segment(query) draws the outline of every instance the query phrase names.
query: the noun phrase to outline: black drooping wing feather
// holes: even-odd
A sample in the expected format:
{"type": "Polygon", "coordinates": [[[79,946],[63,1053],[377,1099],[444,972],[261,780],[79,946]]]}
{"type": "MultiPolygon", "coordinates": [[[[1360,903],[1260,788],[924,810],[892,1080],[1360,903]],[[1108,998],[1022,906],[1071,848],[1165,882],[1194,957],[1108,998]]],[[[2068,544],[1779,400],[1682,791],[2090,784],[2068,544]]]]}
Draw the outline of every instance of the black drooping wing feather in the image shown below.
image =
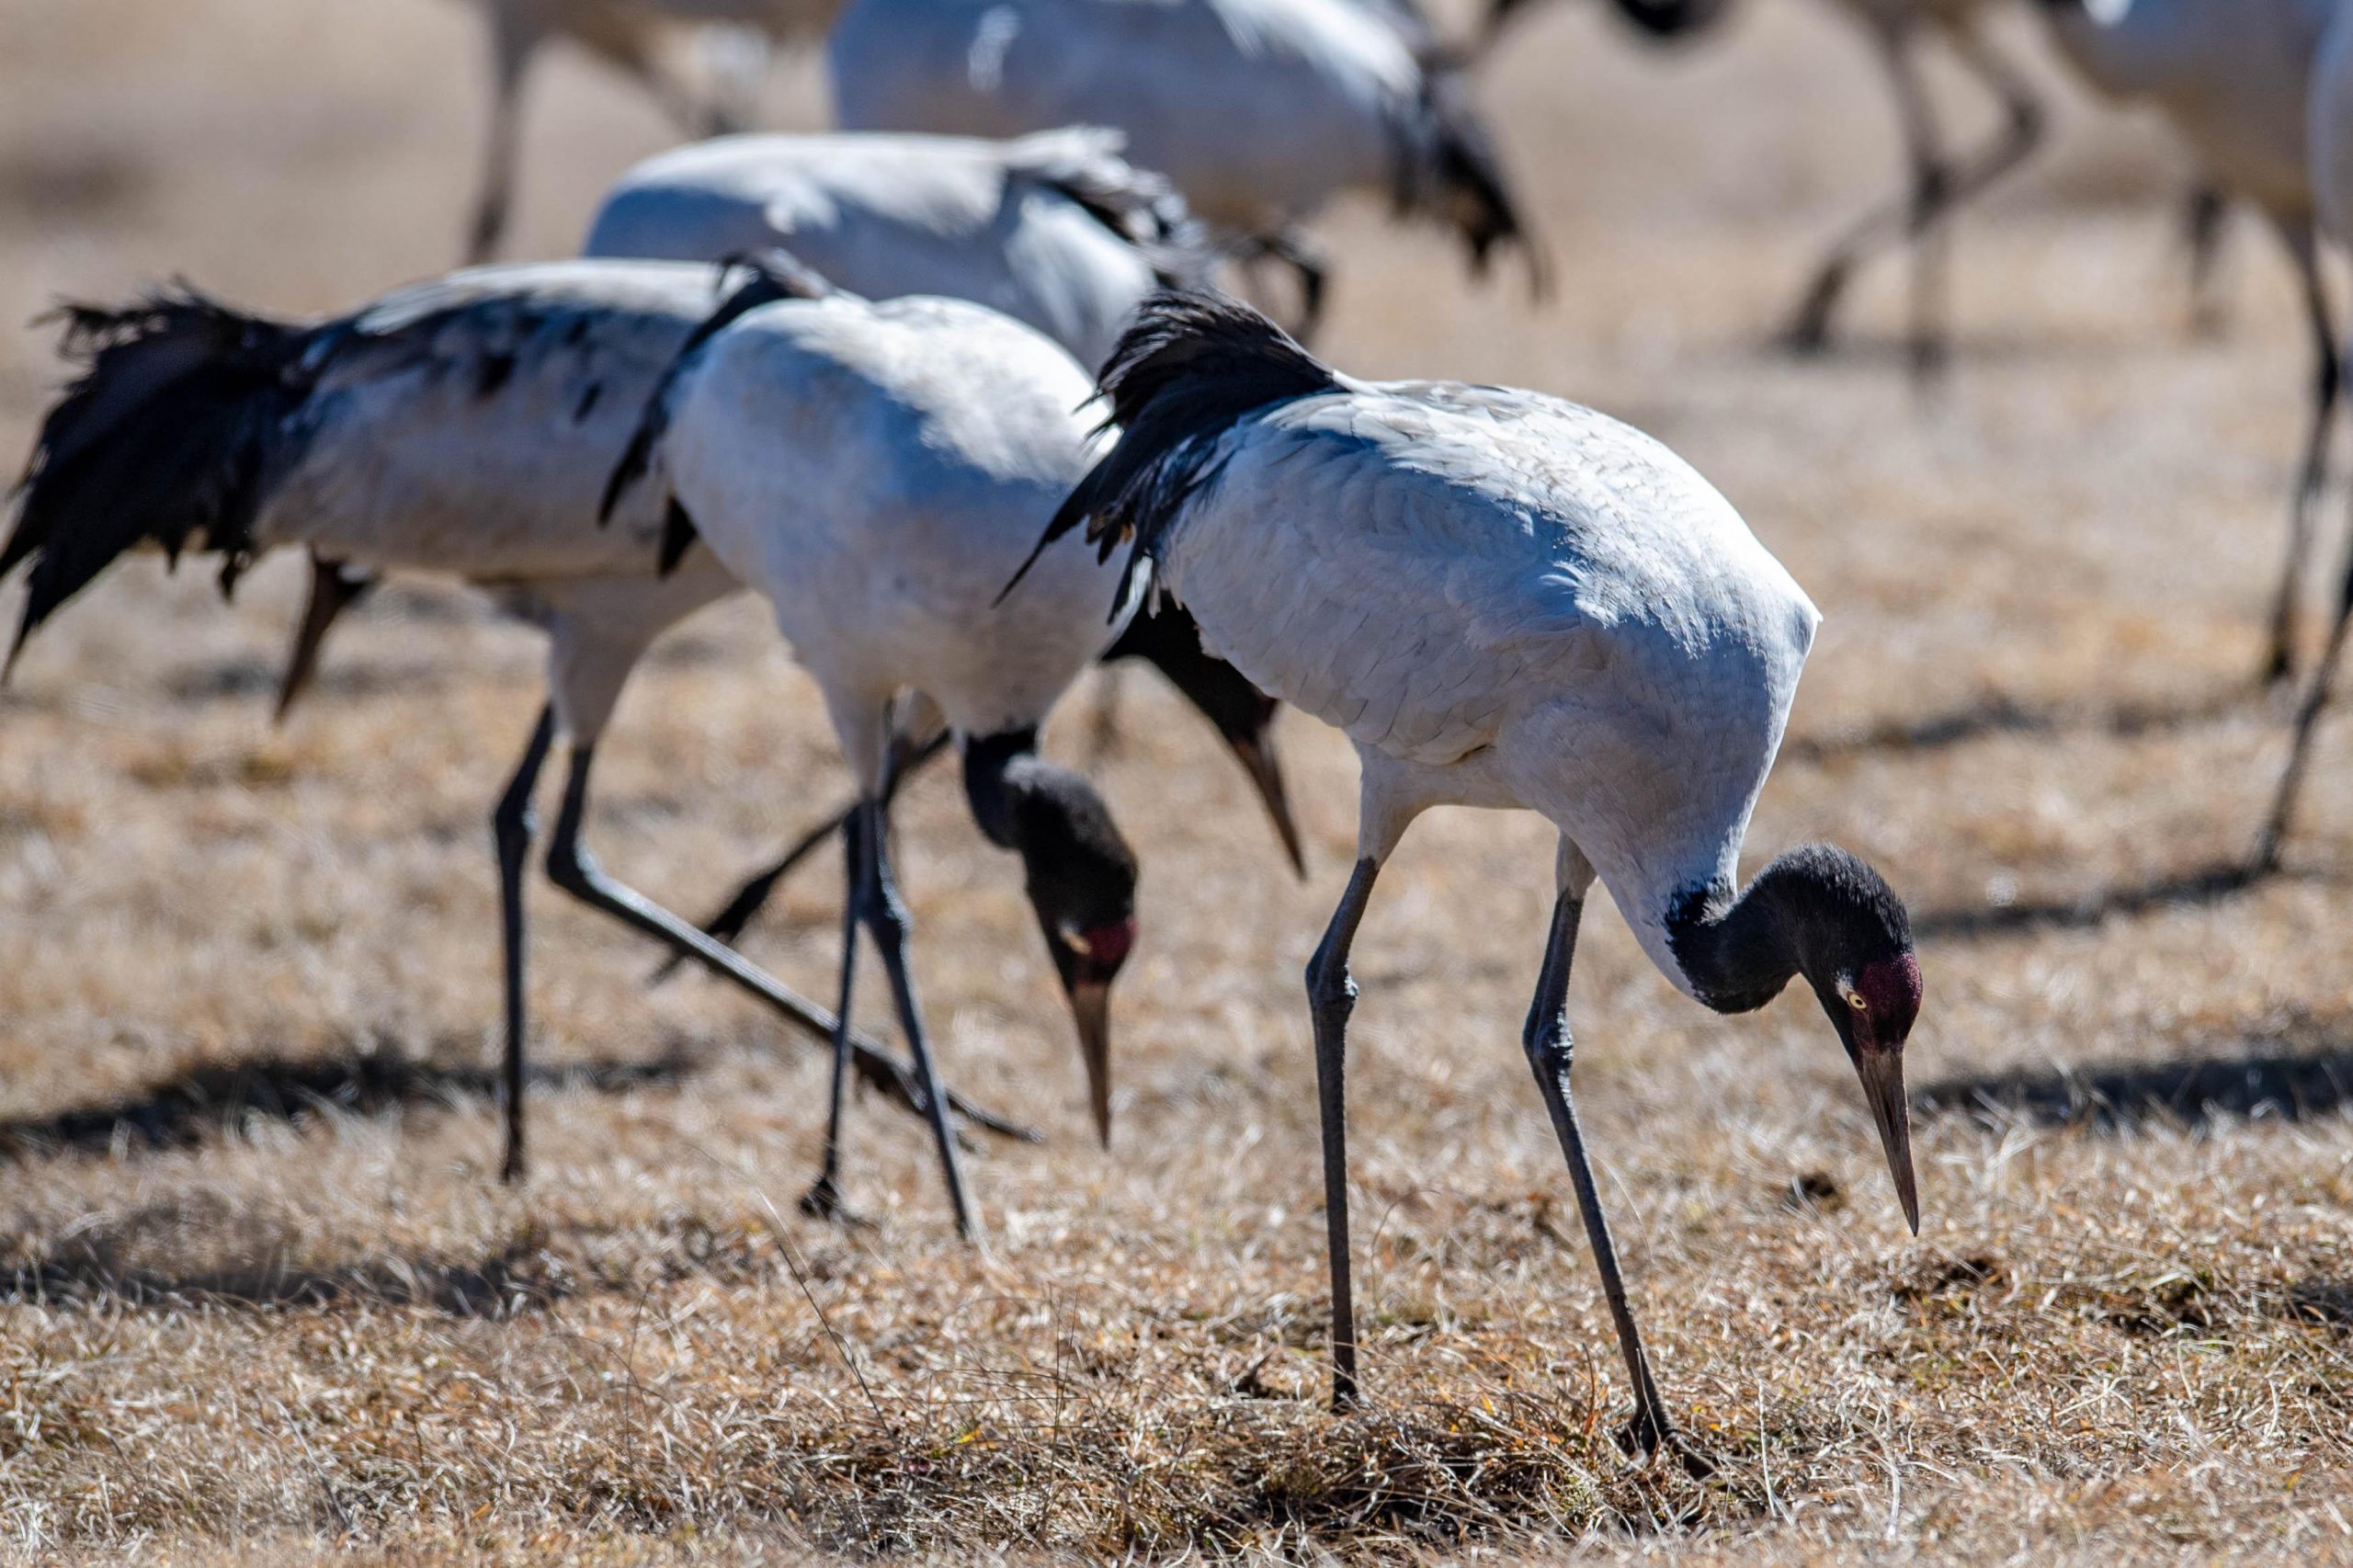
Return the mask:
{"type": "Polygon", "coordinates": [[[1066,497],[1038,544],[1004,591],[1008,594],[1047,547],[1083,523],[1103,560],[1123,540],[1132,543],[1128,581],[1142,560],[1150,559],[1186,500],[1211,475],[1211,453],[1217,438],[1245,416],[1270,404],[1341,389],[1336,375],[1264,315],[1230,297],[1204,292],[1163,291],[1145,301],[1101,373],[1100,394],[1109,407],[1105,426],[1120,427],[1121,438],[1066,497]]]}
{"type": "MultiPolygon", "coordinates": [[[[840,292],[818,274],[779,248],[728,259],[722,267],[748,268],[749,276],[693,329],[654,386],[638,425],[605,487],[598,509],[598,525],[607,525],[620,499],[646,474],[670,421],[672,392],[707,343],[740,317],[762,306],[781,301],[823,299],[840,292]]],[[[697,536],[692,519],[673,496],[666,504],[658,564],[660,574],[669,575],[697,536]]]]}
{"type": "Polygon", "coordinates": [[[1207,287],[1218,254],[1210,235],[1172,184],[1162,175],[1133,166],[1115,150],[1124,139],[1116,132],[1096,133],[1082,128],[1029,137],[1013,144],[1008,167],[1013,177],[1031,182],[1073,202],[1143,255],[1163,288],[1207,287]]]}

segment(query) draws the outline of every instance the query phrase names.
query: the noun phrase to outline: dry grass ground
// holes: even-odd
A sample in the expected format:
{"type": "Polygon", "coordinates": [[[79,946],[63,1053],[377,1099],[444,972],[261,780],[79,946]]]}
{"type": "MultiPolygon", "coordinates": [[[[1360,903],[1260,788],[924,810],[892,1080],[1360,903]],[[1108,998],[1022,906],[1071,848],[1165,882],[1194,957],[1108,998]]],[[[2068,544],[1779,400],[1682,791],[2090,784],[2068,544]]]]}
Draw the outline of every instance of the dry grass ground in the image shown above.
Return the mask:
{"type": "MultiPolygon", "coordinates": [[[[1123,737],[1098,769],[1144,858],[1144,940],[1120,1002],[1118,1154],[1091,1147],[1067,1028],[1006,860],[979,843],[945,779],[915,790],[903,816],[921,979],[954,1077],[1048,1134],[972,1161],[993,1245],[956,1244],[915,1124],[871,1102],[854,1121],[855,1197],[883,1223],[849,1235],[791,1215],[816,1150],[821,1062],[751,1006],[698,978],[644,992],[649,954],[619,929],[537,890],[538,1169],[517,1191],[494,1181],[494,899],[484,814],[537,703],[537,639],[435,584],[383,595],[334,648],[322,699],[275,732],[265,698],[299,585],[281,562],[222,608],[202,571],[123,570],[45,633],[0,701],[0,1538],[27,1561],[292,1562],[342,1542],[370,1562],[731,1562],[807,1549],[937,1555],[1516,1552],[1790,1562],[1907,1555],[2097,1563],[2184,1556],[2353,1560],[2353,735],[2331,735],[2288,874],[2248,893],[2196,897],[2198,876],[2241,852],[2279,757],[2279,712],[2246,691],[2301,412],[2302,343],[2272,259],[2246,244],[2230,337],[2188,341],[2167,222],[2177,175],[2148,127],[2070,108],[2054,154],[1961,235],[1961,360],[1941,399],[1915,401],[1899,376],[1894,279],[1874,278],[1854,356],[1798,365],[1761,349],[1816,243],[1896,165],[1867,53],[1819,6],[1771,0],[1711,46],[1662,61],[1574,6],[1532,24],[1491,85],[1563,281],[1549,309],[1466,285],[1441,246],[1344,213],[1334,355],[1354,369],[1504,380],[1563,392],[1646,424],[1715,477],[1830,614],[1753,847],[1832,835],[1881,863],[1920,911],[1930,1006],[1912,1049],[1927,1225],[1904,1236],[1853,1081],[1808,1000],[1727,1022],[1677,999],[1608,915],[1590,920],[1573,995],[1585,1115],[1672,1404],[1729,1463],[1713,1485],[1626,1467],[1606,1435],[1627,1403],[1598,1292],[1516,1037],[1540,946],[1551,851],[1535,821],[1447,812],[1410,837],[1361,939],[1353,1159],[1371,1403],[1348,1420],[1324,1414],[1320,1194],[1301,969],[1349,858],[1354,767],[1337,737],[1295,718],[1284,733],[1315,869],[1294,885],[1234,773],[1165,691],[1131,681],[1123,737]],[[1972,1110],[1985,1082],[2061,1067],[2079,1087],[1972,1110]]],[[[471,181],[480,71],[469,16],[433,0],[0,0],[0,447],[18,452],[56,372],[44,334],[15,325],[60,291],[107,297],[171,272],[282,312],[335,307],[449,261],[471,181]]],[[[593,837],[611,867],[690,909],[839,792],[821,716],[752,605],[739,601],[682,631],[637,681],[609,746],[593,837]]],[[[523,244],[563,251],[602,181],[664,135],[632,94],[572,64],[540,84],[523,244]]],[[[829,866],[749,941],[783,975],[821,989],[833,945],[829,866]]],[[[815,122],[806,66],[778,87],[780,121],[815,122]]]]}

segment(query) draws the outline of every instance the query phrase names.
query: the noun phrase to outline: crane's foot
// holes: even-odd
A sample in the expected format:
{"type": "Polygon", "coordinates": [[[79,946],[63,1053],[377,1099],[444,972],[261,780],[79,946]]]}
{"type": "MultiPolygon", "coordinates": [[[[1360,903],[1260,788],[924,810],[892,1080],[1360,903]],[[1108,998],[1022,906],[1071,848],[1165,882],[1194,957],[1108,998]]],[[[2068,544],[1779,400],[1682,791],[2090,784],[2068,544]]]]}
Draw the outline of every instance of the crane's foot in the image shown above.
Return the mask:
{"type": "Polygon", "coordinates": [[[843,1200],[832,1177],[826,1175],[819,1178],[799,1199],[800,1211],[807,1216],[854,1230],[870,1230],[876,1228],[875,1221],[849,1208],[843,1200]]]}
{"type": "Polygon", "coordinates": [[[2294,672],[2292,649],[2285,638],[2275,638],[2257,673],[2257,686],[2267,691],[2279,689],[2290,680],[2294,672]]]}
{"type": "Polygon", "coordinates": [[[1689,1478],[1703,1482],[1716,1473],[1717,1463],[1680,1431],[1660,1412],[1639,1408],[1633,1417],[1619,1429],[1615,1437],[1622,1451],[1654,1460],[1663,1453],[1675,1460],[1689,1478]]]}
{"type": "Polygon", "coordinates": [[[1832,344],[1831,318],[1846,282],[1843,269],[1835,267],[1826,268],[1817,276],[1778,342],[1784,352],[1809,358],[1824,354],[1832,344]]]}

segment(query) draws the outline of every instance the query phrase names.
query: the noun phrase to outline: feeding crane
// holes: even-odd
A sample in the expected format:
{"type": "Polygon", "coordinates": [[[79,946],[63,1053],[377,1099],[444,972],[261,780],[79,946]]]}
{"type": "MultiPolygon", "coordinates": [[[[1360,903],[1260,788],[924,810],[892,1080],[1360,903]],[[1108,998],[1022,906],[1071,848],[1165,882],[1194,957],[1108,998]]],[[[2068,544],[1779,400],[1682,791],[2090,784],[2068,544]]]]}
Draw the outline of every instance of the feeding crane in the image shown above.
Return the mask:
{"type": "Polygon", "coordinates": [[[1423,215],[1461,233],[1477,271],[1499,244],[1518,244],[1541,268],[1462,72],[1439,59],[1410,8],[1332,0],[849,0],[826,44],[837,119],[845,129],[1007,137],[1071,124],[1110,125],[1127,133],[1129,157],[1169,178],[1199,218],[1242,248],[1282,259],[1300,274],[1307,331],[1319,317],[1326,268],[1299,227],[1341,191],[1385,196],[1401,214],[1423,215]]]}
{"type": "Polygon", "coordinates": [[[1522,1042],[1570,1171],[1637,1403],[1630,1440],[1705,1463],[1677,1434],[1643,1354],[1573,1105],[1565,998],[1584,899],[1597,878],[1650,960],[1676,988],[1721,1014],[1753,1011],[1802,977],[1824,1009],[1864,1089],[1908,1221],[1918,1229],[1902,1061],[1922,991],[1904,906],[1875,870],[1847,851],[1815,844],[1783,853],[1742,889],[1735,879],[1741,839],[1778,746],[1818,613],[1719,493],[1659,443],[1599,414],[1536,393],[1442,381],[1366,382],[1329,370],[1250,307],[1215,297],[1169,294],[1149,302],[1101,378],[1120,442],[1071,494],[1032,553],[1081,525],[1107,559],[1124,541],[1130,562],[1192,611],[1206,645],[1265,689],[1346,731],[1361,765],[1358,861],[1306,973],[1313,1027],[1331,1270],[1335,1405],[1356,1399],[1356,1344],[1349,1265],[1344,1083],[1351,946],[1381,869],[1415,816],[1435,804],[1533,809],[1557,827],[1556,906],[1522,1042]]]}
{"type": "MultiPolygon", "coordinates": [[[[503,907],[506,1178],[523,1174],[526,1015],[523,870],[536,831],[532,790],[559,727],[570,745],[569,777],[546,868],[558,887],[748,991],[819,1040],[832,1041],[835,1017],[603,870],[580,845],[593,756],[631,670],[662,631],[740,585],[706,551],[688,551],[662,572],[663,510],[642,499],[597,528],[599,490],[664,371],[714,304],[715,268],[678,263],[599,260],[481,268],[397,291],[355,312],[313,324],[270,321],[190,293],[162,294],[120,309],[77,308],[69,314],[66,348],[85,369],[45,419],[26,476],[14,530],[0,553],[0,574],[27,566],[29,590],[14,649],[127,550],[204,548],[222,557],[223,586],[270,548],[307,548],[315,585],[291,668],[306,670],[338,595],[315,587],[398,569],[451,574],[473,582],[549,634],[549,699],[492,818],[503,907]]],[[[929,1108],[915,1077],[860,1037],[853,1064],[910,1110],[929,1108]]],[[[950,1096],[949,1108],[1000,1131],[1008,1126],[950,1096]]],[[[1169,671],[1182,690],[1197,673],[1190,665],[1169,671]]],[[[1214,687],[1210,712],[1220,718],[1229,694],[1214,687]]]]}
{"type": "MultiPolygon", "coordinates": [[[[624,499],[651,471],[676,535],[691,530],[728,569],[767,596],[786,642],[820,687],[860,798],[848,842],[836,1058],[822,1173],[802,1201],[813,1213],[836,1213],[857,933],[862,925],[880,951],[903,1030],[927,1085],[938,1081],[908,963],[910,924],[891,861],[887,784],[898,699],[916,692],[935,706],[961,749],[967,801],[983,835],[1022,859],[1028,895],[1074,1013],[1096,1126],[1108,1146],[1110,1129],[1109,988],[1134,943],[1136,861],[1101,798],[1082,777],[1038,756],[1038,733],[1057,697],[1119,633],[1136,603],[1120,570],[1068,551],[1000,607],[998,591],[1051,511],[1096,460],[1102,436],[1084,413],[1093,389],[1087,374],[1055,343],[1008,317],[966,301],[919,296],[876,303],[836,292],[813,298],[803,274],[763,275],[741,290],[688,345],[608,490],[608,503],[624,499]]],[[[977,1233],[945,1118],[933,1118],[960,1233],[977,1233]]]]}

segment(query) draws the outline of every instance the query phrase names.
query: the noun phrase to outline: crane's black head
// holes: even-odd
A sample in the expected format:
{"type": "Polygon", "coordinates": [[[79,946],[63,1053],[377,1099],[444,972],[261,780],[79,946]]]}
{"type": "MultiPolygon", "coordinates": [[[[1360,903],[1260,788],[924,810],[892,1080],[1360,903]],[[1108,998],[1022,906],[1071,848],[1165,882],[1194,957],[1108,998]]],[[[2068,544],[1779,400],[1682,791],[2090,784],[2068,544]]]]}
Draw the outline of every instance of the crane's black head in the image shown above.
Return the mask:
{"type": "Polygon", "coordinates": [[[1832,1024],[1864,1088],[1908,1222],[1917,1232],[1918,1210],[1903,1073],[1904,1050],[1921,1006],[1922,983],[1904,905],[1877,871],[1849,852],[1823,844],[1790,850],[1771,863],[1735,901],[1727,882],[1688,892],[1667,913],[1668,943],[1697,994],[1719,1012],[1739,1012],[1763,1006],[1795,975],[1803,975],[1832,1024]]]}
{"type": "Polygon", "coordinates": [[[969,741],[965,752],[965,786],[976,821],[989,839],[1019,854],[1025,867],[1027,892],[1074,1016],[1097,1134],[1108,1145],[1110,1127],[1109,989],[1135,942],[1137,861],[1100,797],[1084,778],[1036,756],[1034,730],[969,741]]]}
{"type": "Polygon", "coordinates": [[[1165,600],[1140,608],[1120,637],[1102,656],[1104,662],[1132,658],[1149,663],[1161,673],[1212,723],[1248,775],[1265,804],[1296,873],[1304,874],[1303,855],[1271,733],[1279,703],[1262,693],[1232,665],[1204,651],[1198,625],[1180,605],[1165,600]]]}
{"type": "Polygon", "coordinates": [[[1812,846],[1779,858],[1774,895],[1801,971],[1829,1017],[1864,1087],[1909,1224],[1918,1230],[1916,1185],[1909,1146],[1908,1110],[1903,1075],[1903,1051],[1919,1013],[1924,989],[1904,905],[1876,870],[1857,857],[1833,846],[1812,846]]]}

